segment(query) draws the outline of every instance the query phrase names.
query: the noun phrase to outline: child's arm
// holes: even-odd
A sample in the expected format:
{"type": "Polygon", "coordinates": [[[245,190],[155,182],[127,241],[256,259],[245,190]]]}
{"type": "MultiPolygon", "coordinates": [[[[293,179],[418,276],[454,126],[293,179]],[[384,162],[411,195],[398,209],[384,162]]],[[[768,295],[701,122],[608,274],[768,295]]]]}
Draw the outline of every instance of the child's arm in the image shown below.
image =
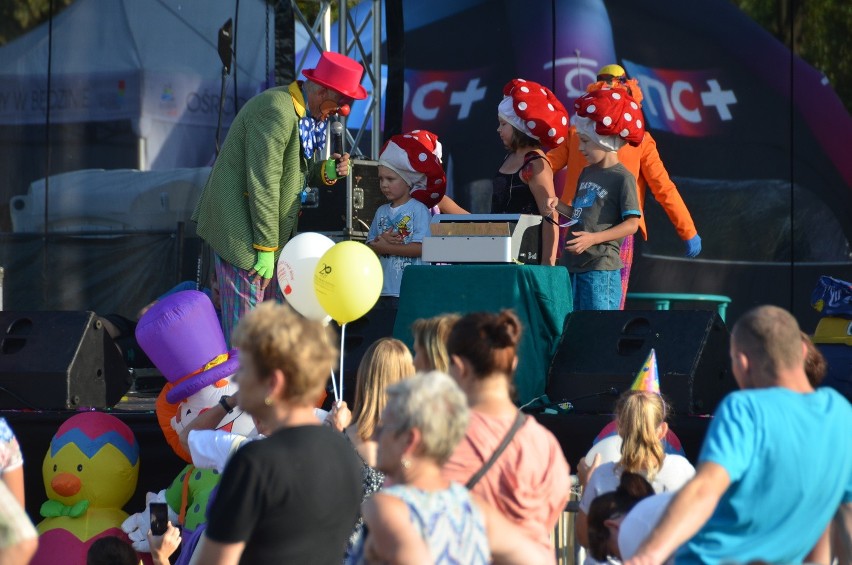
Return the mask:
{"type": "Polygon", "coordinates": [[[446,214],[469,214],[470,212],[463,208],[449,196],[445,195],[442,199],[438,204],[438,207],[441,213],[446,214]]]}
{"type": "Polygon", "coordinates": [[[381,236],[367,243],[378,255],[393,255],[405,257],[420,257],[422,254],[422,245],[420,242],[402,243],[391,243],[381,236]]]}
{"type": "Polygon", "coordinates": [[[558,214],[566,218],[571,218],[573,214],[573,207],[561,202],[558,197],[551,197],[548,202],[548,216],[559,223],[563,223],[557,218],[556,219],[554,212],[558,212],[558,214]]]}
{"type": "MultiPolygon", "coordinates": [[[[546,159],[539,159],[539,152],[531,151],[525,157],[525,164],[522,168],[521,173],[522,180],[527,183],[535,199],[539,213],[543,216],[552,216],[551,207],[554,199],[556,199],[553,186],[553,173],[546,159]]],[[[557,253],[558,227],[552,223],[546,223],[542,225],[541,258],[541,264],[551,266],[555,264],[557,253]]]]}
{"type": "Polygon", "coordinates": [[[410,216],[404,220],[405,234],[398,232],[396,228],[392,227],[368,241],[368,245],[379,255],[392,255],[404,257],[420,257],[422,253],[422,241],[429,233],[429,227],[431,215],[428,209],[419,203],[409,209],[410,216]]]}
{"type": "Polygon", "coordinates": [[[573,254],[579,255],[592,246],[619,239],[633,234],[637,231],[639,224],[639,216],[629,216],[620,223],[600,232],[572,231],[573,239],[566,243],[565,249],[573,254]]]}

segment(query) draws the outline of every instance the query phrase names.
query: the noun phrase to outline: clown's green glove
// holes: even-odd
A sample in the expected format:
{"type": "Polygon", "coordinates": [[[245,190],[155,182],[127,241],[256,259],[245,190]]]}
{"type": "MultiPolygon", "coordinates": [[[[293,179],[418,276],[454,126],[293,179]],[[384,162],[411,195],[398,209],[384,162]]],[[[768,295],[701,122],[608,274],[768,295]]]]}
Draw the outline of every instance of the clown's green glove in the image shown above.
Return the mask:
{"type": "Polygon", "coordinates": [[[253,268],[254,271],[262,277],[266,279],[271,279],[274,275],[275,271],[274,258],[274,252],[270,251],[257,251],[257,261],[253,268]]]}
{"type": "Polygon", "coordinates": [[[334,185],[339,177],[336,167],[338,165],[334,159],[330,159],[325,161],[321,170],[321,177],[324,184],[328,186],[334,185]]]}

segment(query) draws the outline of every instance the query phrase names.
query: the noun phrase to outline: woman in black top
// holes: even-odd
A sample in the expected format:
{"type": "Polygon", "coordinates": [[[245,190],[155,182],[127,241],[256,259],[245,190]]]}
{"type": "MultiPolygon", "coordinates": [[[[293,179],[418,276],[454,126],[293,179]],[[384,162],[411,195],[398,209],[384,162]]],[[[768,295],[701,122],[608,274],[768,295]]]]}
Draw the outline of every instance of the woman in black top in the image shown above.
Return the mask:
{"type": "MultiPolygon", "coordinates": [[[[548,199],[555,197],[552,172],[541,146],[555,146],[565,140],[568,128],[567,114],[553,93],[539,84],[521,79],[513,79],[504,88],[504,98],[498,106],[498,133],[508,153],[494,178],[491,213],[538,214],[548,218],[548,199]]],[[[555,265],[558,234],[556,223],[544,222],[542,226],[540,264],[555,265]]]]}
{"type": "Polygon", "coordinates": [[[337,355],[332,339],[321,323],[303,318],[286,306],[266,301],[244,316],[237,328],[233,341],[240,353],[240,368],[235,377],[240,389],[237,405],[256,419],[260,429],[269,430],[266,438],[241,447],[228,462],[223,474],[217,495],[210,509],[208,527],[193,555],[192,564],[221,565],[268,563],[303,563],[339,565],[349,536],[355,524],[362,496],[361,462],[343,435],[320,422],[314,414],[315,403],[323,391],[337,355]]]}

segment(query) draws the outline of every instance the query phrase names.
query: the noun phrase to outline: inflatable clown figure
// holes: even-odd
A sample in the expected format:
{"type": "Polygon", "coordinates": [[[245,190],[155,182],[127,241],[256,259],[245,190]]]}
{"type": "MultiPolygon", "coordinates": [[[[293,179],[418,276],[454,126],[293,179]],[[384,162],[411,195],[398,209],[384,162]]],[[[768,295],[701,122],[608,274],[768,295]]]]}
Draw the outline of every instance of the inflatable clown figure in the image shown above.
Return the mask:
{"type": "Polygon", "coordinates": [[[138,443],[130,428],[115,416],[97,412],[84,412],[71,417],[61,425],[52,439],[43,463],[43,477],[48,499],[41,507],[40,514],[44,519],[36,526],[40,535],[38,550],[31,563],[48,565],[63,564],[84,565],[89,547],[98,539],[108,536],[117,536],[127,540],[121,526],[128,514],[122,509],[135,492],[140,464],[138,443]]]}
{"type": "MultiPolygon", "coordinates": [[[[173,524],[182,526],[184,545],[180,558],[188,561],[195,539],[194,534],[206,521],[206,511],[210,495],[220,478],[218,470],[197,468],[179,440],[179,434],[202,412],[218,405],[221,397],[236,393],[237,387],[232,378],[238,367],[236,350],[228,350],[214,306],[206,294],[190,290],[173,294],[156,303],[139,321],[135,335],[140,346],[168,381],[156,402],[156,414],[167,441],[176,453],[188,463],[171,484],[158,493],[147,493],[147,502],[167,502],[169,509],[169,518],[173,524]]],[[[121,526],[133,542],[133,547],[142,552],[149,552],[146,535],[149,527],[149,513],[147,506],[144,510],[128,518],[121,526]]],[[[257,435],[253,420],[237,408],[223,416],[216,429],[248,437],[257,435]]]]}

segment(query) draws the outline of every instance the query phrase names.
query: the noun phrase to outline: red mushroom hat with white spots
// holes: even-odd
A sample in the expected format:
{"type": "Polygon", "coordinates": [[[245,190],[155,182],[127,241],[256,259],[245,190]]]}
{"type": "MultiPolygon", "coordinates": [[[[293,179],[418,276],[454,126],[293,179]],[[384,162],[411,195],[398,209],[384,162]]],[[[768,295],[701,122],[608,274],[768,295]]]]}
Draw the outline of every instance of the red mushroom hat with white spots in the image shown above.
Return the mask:
{"type": "Polygon", "coordinates": [[[436,134],[425,130],[414,130],[408,133],[392,136],[383,146],[378,163],[393,170],[402,177],[409,186],[411,196],[428,207],[436,206],[446,193],[446,176],[441,163],[441,145],[436,134]]]}
{"type": "Polygon", "coordinates": [[[559,145],[565,140],[568,130],[568,113],[552,91],[537,83],[518,78],[513,79],[504,86],[503,90],[504,98],[498,106],[498,114],[518,130],[549,147],[555,147],[559,145]]]}
{"type": "MultiPolygon", "coordinates": [[[[640,106],[625,89],[617,88],[603,88],[585,94],[577,99],[574,104],[577,116],[594,121],[594,131],[600,136],[614,136],[633,146],[638,146],[641,142],[645,133],[644,117],[640,106]]],[[[577,129],[582,129],[579,120],[577,129]]]]}

